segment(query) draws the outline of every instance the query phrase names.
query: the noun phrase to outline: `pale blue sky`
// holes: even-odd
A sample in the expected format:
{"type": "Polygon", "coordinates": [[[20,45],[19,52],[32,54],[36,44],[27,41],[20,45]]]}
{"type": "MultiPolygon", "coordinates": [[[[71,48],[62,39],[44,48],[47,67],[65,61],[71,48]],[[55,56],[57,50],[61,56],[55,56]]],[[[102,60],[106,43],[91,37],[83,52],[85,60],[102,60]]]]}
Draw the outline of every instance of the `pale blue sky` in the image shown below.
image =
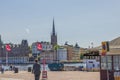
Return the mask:
{"type": "Polygon", "coordinates": [[[73,46],[76,42],[78,43],[80,47],[86,47],[91,46],[91,42],[93,42],[95,47],[96,46],[101,45],[101,41],[108,41],[120,36],[120,0],[0,0],[0,33],[2,36],[2,40],[5,42],[3,43],[10,42],[18,44],[16,43],[21,43],[22,38],[23,39],[27,39],[30,45],[32,42],[39,41],[49,41],[50,43],[50,35],[52,30],[52,26],[53,16],[55,21],[55,26],[58,38],[58,44],[63,45],[67,40],[69,44],[73,44],[73,46]]]}

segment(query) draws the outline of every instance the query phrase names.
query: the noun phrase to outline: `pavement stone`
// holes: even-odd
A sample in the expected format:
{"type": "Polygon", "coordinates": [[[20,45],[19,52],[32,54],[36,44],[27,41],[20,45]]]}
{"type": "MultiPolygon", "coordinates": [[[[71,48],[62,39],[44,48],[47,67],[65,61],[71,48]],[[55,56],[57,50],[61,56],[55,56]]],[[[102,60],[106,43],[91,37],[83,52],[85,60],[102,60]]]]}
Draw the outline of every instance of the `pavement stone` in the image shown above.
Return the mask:
{"type": "MultiPolygon", "coordinates": [[[[76,71],[48,71],[47,74],[48,78],[47,76],[47,80],[100,80],[100,72],[90,72],[76,71]]],[[[24,71],[20,71],[17,73],[15,73],[11,71],[7,71],[3,74],[0,74],[0,76],[0,80],[34,80],[34,74],[33,74],[30,72],[24,71]],[[3,79],[1,79],[1,78],[5,78],[3,79]]],[[[42,74],[40,77],[40,80],[42,79],[42,74]]]]}
{"type": "Polygon", "coordinates": [[[0,78],[0,80],[23,80],[25,79],[20,79],[8,78],[0,78]]]}

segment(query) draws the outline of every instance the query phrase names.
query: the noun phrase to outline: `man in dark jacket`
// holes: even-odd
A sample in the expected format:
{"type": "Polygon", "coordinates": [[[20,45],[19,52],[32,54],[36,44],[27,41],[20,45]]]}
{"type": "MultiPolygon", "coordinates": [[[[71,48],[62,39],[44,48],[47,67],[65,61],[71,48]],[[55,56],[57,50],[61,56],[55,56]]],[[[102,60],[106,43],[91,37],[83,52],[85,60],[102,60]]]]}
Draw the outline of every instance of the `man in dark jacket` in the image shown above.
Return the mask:
{"type": "Polygon", "coordinates": [[[39,63],[38,65],[38,60],[35,60],[35,62],[33,66],[33,71],[35,78],[35,80],[39,80],[41,72],[41,67],[39,63]]]}

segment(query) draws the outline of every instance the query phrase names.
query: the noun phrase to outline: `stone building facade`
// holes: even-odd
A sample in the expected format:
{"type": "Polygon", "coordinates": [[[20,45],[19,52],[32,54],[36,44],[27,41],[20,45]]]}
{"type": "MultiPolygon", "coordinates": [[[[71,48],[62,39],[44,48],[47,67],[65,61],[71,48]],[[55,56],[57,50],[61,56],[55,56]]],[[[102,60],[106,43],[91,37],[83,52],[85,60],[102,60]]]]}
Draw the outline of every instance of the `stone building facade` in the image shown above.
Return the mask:
{"type": "Polygon", "coordinates": [[[0,63],[1,63],[5,64],[7,59],[8,64],[14,64],[27,63],[29,62],[29,58],[30,48],[28,45],[28,44],[27,40],[22,40],[21,44],[15,44],[9,43],[11,47],[11,51],[7,53],[6,50],[5,45],[7,44],[3,44],[1,47],[3,48],[1,48],[0,59],[0,63]],[[9,55],[6,55],[7,54],[9,55]]]}

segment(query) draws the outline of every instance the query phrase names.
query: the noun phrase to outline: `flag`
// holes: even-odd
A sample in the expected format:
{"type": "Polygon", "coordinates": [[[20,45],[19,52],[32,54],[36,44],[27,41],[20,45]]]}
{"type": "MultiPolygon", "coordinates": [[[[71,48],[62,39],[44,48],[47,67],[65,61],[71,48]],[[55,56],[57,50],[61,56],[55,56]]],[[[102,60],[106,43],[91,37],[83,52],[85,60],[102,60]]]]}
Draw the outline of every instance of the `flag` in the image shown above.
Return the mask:
{"type": "Polygon", "coordinates": [[[9,44],[5,44],[7,45],[5,46],[7,51],[11,51],[11,48],[9,44]]]}

